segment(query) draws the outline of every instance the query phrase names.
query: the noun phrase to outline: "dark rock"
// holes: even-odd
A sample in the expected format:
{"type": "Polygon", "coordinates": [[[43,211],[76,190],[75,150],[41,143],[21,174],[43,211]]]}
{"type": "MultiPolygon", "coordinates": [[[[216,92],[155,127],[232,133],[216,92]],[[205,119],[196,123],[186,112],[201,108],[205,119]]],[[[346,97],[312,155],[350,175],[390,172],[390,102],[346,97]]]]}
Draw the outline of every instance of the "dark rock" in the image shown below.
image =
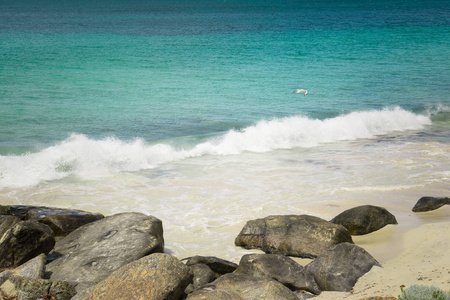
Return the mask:
{"type": "Polygon", "coordinates": [[[359,206],[345,211],[340,214],[331,220],[332,223],[337,224],[344,226],[348,230],[351,235],[362,235],[370,233],[380,229],[389,224],[398,224],[394,215],[393,215],[384,208],[370,205],[365,205],[363,206],[359,206]]]}
{"type": "Polygon", "coordinates": [[[211,269],[211,268],[204,264],[198,263],[200,264],[196,264],[189,266],[189,267],[193,276],[193,290],[196,290],[201,287],[215,280],[216,279],[216,275],[215,274],[211,269]]]}
{"type": "Polygon", "coordinates": [[[3,234],[16,224],[22,221],[21,220],[21,219],[15,216],[7,215],[0,215],[0,241],[3,234]]]}
{"type": "Polygon", "coordinates": [[[424,212],[434,210],[439,208],[445,205],[450,205],[450,198],[446,197],[421,197],[412,209],[413,212],[424,212]]]}
{"type": "Polygon", "coordinates": [[[83,299],[88,300],[106,300],[141,299],[166,300],[178,300],[189,283],[192,279],[192,275],[188,267],[177,259],[169,254],[155,253],[133,262],[115,271],[103,281],[96,285],[94,289],[83,299]]]}
{"type": "Polygon", "coordinates": [[[56,236],[64,236],[83,225],[100,219],[104,217],[102,214],[88,212],[80,210],[67,209],[39,206],[12,205],[8,206],[0,206],[0,215],[6,215],[15,216],[23,220],[30,220],[35,219],[47,225],[54,230],[56,236]]]}
{"type": "Polygon", "coordinates": [[[287,256],[275,254],[249,254],[243,256],[235,273],[238,274],[242,274],[255,277],[264,277],[276,280],[292,290],[302,290],[310,292],[314,294],[320,294],[320,290],[312,274],[303,267],[287,256]]]}
{"type": "Polygon", "coordinates": [[[373,266],[377,266],[381,267],[379,263],[368,253],[362,248],[353,244],[347,243],[341,243],[326,251],[320,256],[310,263],[306,267],[313,275],[319,287],[323,291],[350,291],[361,276],[370,271],[373,266]]]}
{"type": "Polygon", "coordinates": [[[259,277],[253,277],[240,274],[229,273],[220,277],[213,282],[188,295],[187,300],[202,300],[227,299],[258,300],[262,299],[293,300],[299,300],[294,293],[282,284],[272,279],[259,277]]]}
{"type": "Polygon", "coordinates": [[[238,266],[238,265],[232,262],[222,259],[216,257],[208,256],[193,256],[195,257],[191,257],[182,259],[182,261],[185,261],[186,265],[191,266],[197,264],[204,264],[208,266],[212,271],[216,273],[216,277],[218,277],[227,273],[231,273],[235,271],[238,266]]]}
{"type": "Polygon", "coordinates": [[[314,216],[304,215],[280,215],[278,216],[270,216],[265,218],[248,221],[240,233],[235,240],[236,245],[249,249],[258,248],[267,253],[281,254],[306,258],[315,258],[327,249],[337,244],[344,242],[353,242],[351,237],[347,230],[341,225],[337,225],[314,216]]]}
{"type": "Polygon", "coordinates": [[[120,213],[82,226],[57,242],[53,251],[62,256],[47,265],[47,271],[51,280],[61,280],[78,283],[85,288],[90,284],[95,284],[104,279],[114,271],[127,264],[149,254],[156,252],[163,252],[164,244],[162,222],[157,218],[139,213],[120,213]]]}
{"type": "Polygon", "coordinates": [[[69,300],[76,294],[75,289],[72,285],[67,282],[61,281],[53,281],[42,279],[33,279],[31,278],[13,275],[9,279],[14,285],[18,292],[18,299],[25,300],[35,300],[49,294],[53,295],[59,300],[69,300]]]}
{"type": "Polygon", "coordinates": [[[55,244],[55,239],[52,231],[49,227],[34,220],[27,221],[22,221],[16,224],[6,232],[4,234],[0,241],[0,267],[18,266],[36,256],[42,253],[48,254],[55,244]]]}
{"type": "Polygon", "coordinates": [[[73,210],[56,208],[41,207],[30,209],[27,213],[25,217],[27,219],[36,219],[41,222],[49,226],[54,232],[56,236],[65,236],[71,232],[79,227],[88,223],[102,219],[104,216],[100,214],[96,213],[92,213],[79,210],[73,210]]]}

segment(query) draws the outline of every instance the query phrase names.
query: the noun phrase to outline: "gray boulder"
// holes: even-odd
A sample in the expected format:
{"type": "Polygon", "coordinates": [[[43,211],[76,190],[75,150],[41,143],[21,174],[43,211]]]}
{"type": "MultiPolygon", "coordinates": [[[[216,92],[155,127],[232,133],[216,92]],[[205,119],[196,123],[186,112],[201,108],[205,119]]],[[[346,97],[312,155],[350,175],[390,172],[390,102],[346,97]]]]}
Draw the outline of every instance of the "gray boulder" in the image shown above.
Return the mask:
{"type": "Polygon", "coordinates": [[[420,198],[412,209],[413,212],[424,212],[434,210],[439,208],[445,205],[450,205],[450,198],[446,197],[423,197],[421,198],[420,198]]]}
{"type": "Polygon", "coordinates": [[[247,300],[274,299],[283,300],[298,300],[297,296],[289,289],[282,284],[274,280],[267,278],[247,276],[240,274],[229,273],[220,277],[213,282],[188,295],[187,300],[213,300],[218,299],[247,300]]]}
{"type": "Polygon", "coordinates": [[[165,300],[178,300],[189,283],[192,279],[192,275],[188,267],[177,259],[169,254],[155,253],[128,264],[112,273],[104,280],[99,283],[95,287],[83,300],[105,300],[142,299],[165,300]]]}
{"type": "Polygon", "coordinates": [[[222,259],[216,257],[208,256],[193,256],[195,257],[190,257],[182,259],[186,265],[191,266],[198,264],[203,264],[208,266],[215,274],[216,278],[227,273],[231,273],[235,271],[238,265],[232,262],[222,259]]]}
{"type": "Polygon", "coordinates": [[[397,224],[396,217],[384,208],[376,206],[368,205],[363,205],[345,211],[340,214],[331,220],[332,223],[342,225],[348,230],[351,235],[362,235],[370,233],[378,230],[384,227],[389,224],[397,224]]]}
{"type": "Polygon", "coordinates": [[[98,283],[114,271],[127,264],[155,252],[163,252],[164,246],[162,222],[157,218],[139,213],[120,213],[82,226],[57,242],[55,246],[53,255],[61,256],[47,265],[47,271],[51,280],[60,280],[77,283],[85,289],[91,284],[98,283]]]}
{"type": "Polygon", "coordinates": [[[242,274],[255,277],[263,277],[273,279],[283,284],[292,290],[302,290],[310,292],[314,294],[320,294],[320,290],[312,274],[302,266],[287,256],[275,254],[249,254],[243,256],[240,261],[239,266],[235,272],[237,274],[242,274]]]}
{"type": "Polygon", "coordinates": [[[48,254],[55,244],[55,239],[52,231],[49,227],[34,220],[30,220],[28,221],[22,221],[16,224],[4,233],[0,240],[0,267],[18,266],[38,255],[42,253],[48,254]]]}
{"type": "Polygon", "coordinates": [[[280,254],[305,258],[315,258],[327,249],[337,244],[345,242],[353,242],[351,236],[343,226],[334,224],[317,217],[306,215],[279,215],[277,216],[269,216],[265,218],[248,221],[235,240],[235,245],[250,249],[258,248],[267,253],[280,254]]]}
{"type": "Polygon", "coordinates": [[[368,253],[362,248],[353,244],[347,243],[341,243],[326,251],[320,256],[306,266],[307,270],[312,273],[319,287],[323,291],[350,291],[361,276],[370,271],[373,266],[377,266],[381,267],[379,263],[368,253]]]}
{"type": "Polygon", "coordinates": [[[25,277],[13,275],[9,280],[13,283],[15,287],[18,292],[18,299],[23,300],[35,300],[47,295],[51,295],[60,300],[70,300],[76,293],[75,289],[72,285],[67,282],[61,281],[53,281],[42,279],[36,279],[25,277]]]}

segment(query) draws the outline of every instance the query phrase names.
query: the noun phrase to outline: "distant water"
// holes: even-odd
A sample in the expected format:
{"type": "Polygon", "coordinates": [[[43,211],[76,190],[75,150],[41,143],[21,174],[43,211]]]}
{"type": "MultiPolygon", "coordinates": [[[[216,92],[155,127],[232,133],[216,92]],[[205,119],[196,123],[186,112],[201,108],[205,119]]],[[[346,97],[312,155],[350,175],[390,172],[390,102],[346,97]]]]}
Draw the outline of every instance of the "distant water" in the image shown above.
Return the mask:
{"type": "Polygon", "coordinates": [[[235,260],[240,250],[233,247],[233,241],[246,220],[269,215],[311,213],[325,218],[357,203],[382,205],[402,213],[423,195],[448,196],[450,177],[450,4],[445,1],[253,1],[143,1],[0,1],[0,204],[32,204],[79,208],[108,214],[124,211],[141,211],[163,219],[167,249],[179,257],[196,254],[216,255],[235,260]],[[291,93],[298,88],[308,89],[308,95],[291,93]]]}

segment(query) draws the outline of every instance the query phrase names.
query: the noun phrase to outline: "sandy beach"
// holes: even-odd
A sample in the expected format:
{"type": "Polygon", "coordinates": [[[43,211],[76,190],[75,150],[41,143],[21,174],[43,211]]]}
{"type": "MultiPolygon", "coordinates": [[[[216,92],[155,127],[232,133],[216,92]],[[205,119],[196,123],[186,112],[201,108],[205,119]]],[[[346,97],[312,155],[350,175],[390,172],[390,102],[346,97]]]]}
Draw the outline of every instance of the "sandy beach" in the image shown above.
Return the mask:
{"type": "Polygon", "coordinates": [[[324,292],[314,299],[320,300],[331,299],[360,299],[373,296],[398,297],[401,286],[408,287],[415,284],[434,286],[446,291],[450,291],[450,207],[447,206],[431,212],[421,213],[420,218],[429,222],[413,228],[403,228],[399,225],[389,225],[381,230],[365,236],[355,236],[353,241],[365,249],[381,263],[382,268],[375,267],[358,280],[352,292],[324,292]]]}

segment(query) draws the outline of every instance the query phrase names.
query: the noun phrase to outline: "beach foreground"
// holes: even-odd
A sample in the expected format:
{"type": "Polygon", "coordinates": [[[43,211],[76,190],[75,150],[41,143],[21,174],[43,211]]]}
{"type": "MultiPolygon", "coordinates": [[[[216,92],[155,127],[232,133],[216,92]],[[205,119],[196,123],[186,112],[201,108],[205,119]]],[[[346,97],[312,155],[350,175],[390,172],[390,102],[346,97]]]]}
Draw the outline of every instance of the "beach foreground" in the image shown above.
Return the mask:
{"type": "MultiPolygon", "coordinates": [[[[339,292],[324,292],[314,299],[320,300],[323,299],[361,299],[367,297],[380,296],[389,297],[398,297],[401,291],[401,287],[408,287],[415,284],[431,286],[435,286],[446,291],[450,290],[450,251],[450,222],[441,222],[435,223],[425,224],[407,231],[403,236],[401,241],[403,250],[394,258],[382,263],[383,268],[375,267],[359,279],[354,287],[352,292],[347,293],[339,292]]],[[[373,254],[373,256],[377,257],[376,249],[373,254]]]]}

